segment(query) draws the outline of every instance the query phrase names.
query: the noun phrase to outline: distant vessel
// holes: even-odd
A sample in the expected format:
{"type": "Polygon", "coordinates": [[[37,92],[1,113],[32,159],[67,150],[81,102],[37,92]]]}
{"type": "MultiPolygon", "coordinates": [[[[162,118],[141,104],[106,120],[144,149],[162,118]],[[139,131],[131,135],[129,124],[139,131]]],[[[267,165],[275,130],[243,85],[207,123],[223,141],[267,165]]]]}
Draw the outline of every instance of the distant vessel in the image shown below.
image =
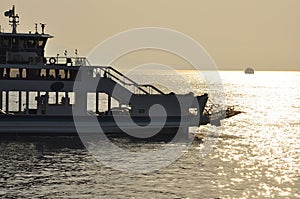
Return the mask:
{"type": "Polygon", "coordinates": [[[245,69],[244,72],[246,74],[254,74],[254,69],[249,67],[245,69]]]}
{"type": "MultiPolygon", "coordinates": [[[[121,136],[128,135],[122,130],[135,131],[137,126],[151,126],[146,130],[159,131],[151,139],[167,140],[174,137],[179,129],[184,136],[188,136],[188,127],[203,125],[222,118],[212,119],[206,105],[208,98],[207,94],[197,96],[193,93],[176,95],[172,93],[165,93],[152,85],[140,85],[110,66],[90,66],[84,57],[76,57],[67,57],[67,52],[64,57],[44,57],[44,50],[46,43],[52,36],[44,33],[45,24],[41,24],[42,32],[38,33],[37,23],[35,33],[17,33],[17,26],[19,22],[19,17],[15,12],[14,6],[11,10],[5,12],[5,16],[9,18],[12,29],[11,33],[0,32],[0,135],[76,135],[78,126],[88,126],[91,130],[87,133],[98,133],[93,131],[100,124],[105,134],[112,136],[121,136]],[[160,115],[149,116],[151,107],[158,104],[165,109],[167,117],[165,121],[160,115]],[[94,90],[75,91],[73,87],[75,83],[82,86],[85,84],[98,85],[94,90]],[[94,94],[96,105],[92,112],[87,110],[87,97],[90,93],[94,94]],[[19,110],[11,110],[10,101],[11,92],[18,96],[17,102],[19,110]],[[99,99],[99,94],[104,94],[107,98],[106,109],[100,112],[99,99]],[[78,107],[81,111],[80,119],[76,127],[73,115],[72,107],[78,107]],[[112,107],[112,99],[118,100],[118,107],[112,107]],[[88,121],[92,116],[100,123],[95,124],[88,121]],[[70,98],[71,93],[74,97],[74,103],[70,98]],[[181,100],[188,103],[179,104],[181,100]],[[114,92],[116,87],[120,92],[114,92]],[[128,100],[125,96],[131,96],[128,100]],[[30,104],[33,100],[34,105],[30,104]],[[114,119],[118,119],[118,123],[114,119]]],[[[227,118],[239,113],[229,108],[225,112],[227,118]]],[[[145,130],[136,133],[144,134],[145,130]]]]}

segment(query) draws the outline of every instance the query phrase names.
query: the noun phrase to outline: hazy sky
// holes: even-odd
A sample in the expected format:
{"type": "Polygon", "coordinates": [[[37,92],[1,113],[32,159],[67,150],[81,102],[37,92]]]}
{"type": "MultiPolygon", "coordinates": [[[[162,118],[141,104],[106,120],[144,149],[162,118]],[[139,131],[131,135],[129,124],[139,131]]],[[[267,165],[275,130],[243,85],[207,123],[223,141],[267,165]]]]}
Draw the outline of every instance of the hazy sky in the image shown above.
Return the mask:
{"type": "MultiPolygon", "coordinates": [[[[250,65],[258,70],[300,70],[300,0],[190,0],[184,1],[178,0],[71,0],[7,0],[1,2],[1,11],[0,24],[6,31],[11,31],[3,12],[11,8],[12,4],[16,5],[17,12],[20,16],[20,25],[17,31],[22,32],[34,31],[34,22],[43,22],[47,24],[46,32],[56,36],[47,43],[47,56],[61,54],[66,49],[71,53],[77,48],[80,55],[86,56],[96,45],[110,36],[129,29],[143,27],[153,26],[169,28],[187,34],[205,47],[220,69],[234,69],[241,70],[250,65]]],[[[178,68],[184,68],[187,64],[183,61],[170,54],[149,51],[133,53],[118,60],[117,65],[139,64],[150,62],[156,62],[166,64],[171,64],[178,68]]]]}

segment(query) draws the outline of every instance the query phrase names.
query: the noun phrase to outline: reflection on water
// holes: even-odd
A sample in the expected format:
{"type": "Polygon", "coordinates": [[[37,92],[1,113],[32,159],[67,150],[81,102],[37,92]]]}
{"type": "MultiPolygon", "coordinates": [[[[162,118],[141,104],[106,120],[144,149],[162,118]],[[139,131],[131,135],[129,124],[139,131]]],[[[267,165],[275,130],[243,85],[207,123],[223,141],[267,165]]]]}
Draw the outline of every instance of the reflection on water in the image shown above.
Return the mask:
{"type": "MultiPolygon", "coordinates": [[[[245,75],[241,72],[222,72],[221,75],[226,93],[227,104],[236,105],[245,112],[222,122],[222,126],[218,127],[221,135],[209,139],[215,139],[217,143],[211,153],[203,159],[199,159],[200,142],[193,143],[188,151],[177,161],[166,168],[152,173],[144,174],[129,174],[106,167],[97,162],[82,145],[78,138],[53,138],[49,137],[41,138],[36,137],[26,138],[1,138],[0,147],[0,196],[11,197],[42,197],[69,196],[74,197],[97,198],[102,196],[119,197],[159,197],[172,198],[179,197],[200,198],[234,197],[238,198],[247,197],[279,197],[300,198],[300,98],[300,74],[289,72],[258,72],[254,75],[245,75]]],[[[142,143],[135,143],[124,140],[115,140],[119,146],[133,150],[140,150],[142,143]]],[[[183,71],[200,94],[202,85],[198,81],[194,73],[190,71],[183,71]]],[[[160,143],[147,144],[146,149],[154,149],[159,147],[160,143]]],[[[205,135],[210,129],[206,127],[202,127],[196,130],[205,135]]]]}

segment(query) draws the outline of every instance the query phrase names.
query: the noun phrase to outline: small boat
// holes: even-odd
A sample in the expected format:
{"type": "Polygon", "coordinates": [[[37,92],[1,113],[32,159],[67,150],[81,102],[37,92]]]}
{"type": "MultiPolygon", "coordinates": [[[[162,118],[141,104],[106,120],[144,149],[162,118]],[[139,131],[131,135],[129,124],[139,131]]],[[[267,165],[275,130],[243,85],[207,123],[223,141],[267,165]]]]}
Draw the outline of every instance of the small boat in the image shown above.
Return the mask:
{"type": "Polygon", "coordinates": [[[245,69],[244,72],[246,74],[254,74],[254,69],[249,67],[245,69]]]}

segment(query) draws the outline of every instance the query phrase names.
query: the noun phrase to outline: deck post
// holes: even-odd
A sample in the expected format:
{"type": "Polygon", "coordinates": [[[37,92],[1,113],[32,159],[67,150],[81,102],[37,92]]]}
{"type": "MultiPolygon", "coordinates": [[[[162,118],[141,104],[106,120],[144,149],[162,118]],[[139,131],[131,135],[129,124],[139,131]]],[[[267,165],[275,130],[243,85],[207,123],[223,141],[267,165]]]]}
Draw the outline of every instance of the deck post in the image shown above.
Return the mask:
{"type": "Polygon", "coordinates": [[[68,92],[65,92],[65,98],[67,101],[68,97],[68,92]]]}
{"type": "Polygon", "coordinates": [[[38,90],[37,95],[37,101],[36,99],[37,103],[37,114],[40,115],[41,115],[41,104],[40,93],[38,90]]]}
{"type": "Polygon", "coordinates": [[[19,91],[19,112],[21,112],[22,106],[22,91],[19,91]]]}
{"type": "Polygon", "coordinates": [[[26,91],[26,114],[29,114],[29,91],[26,91]]]}
{"type": "Polygon", "coordinates": [[[108,95],[108,113],[111,114],[110,111],[111,113],[111,97],[112,96],[108,95]]]}
{"type": "Polygon", "coordinates": [[[43,114],[47,114],[47,107],[49,103],[49,92],[46,92],[46,98],[44,104],[45,102],[44,107],[44,109],[45,113],[43,114]]]}
{"type": "Polygon", "coordinates": [[[6,91],[6,113],[10,112],[9,111],[9,91],[6,91]]]}
{"type": "Polygon", "coordinates": [[[69,98],[68,92],[65,92],[65,106],[69,106],[70,103],[69,98]]]}
{"type": "Polygon", "coordinates": [[[0,94],[0,109],[4,108],[3,107],[3,100],[2,102],[3,95],[3,91],[1,91],[0,94]]]}
{"type": "Polygon", "coordinates": [[[57,105],[59,100],[58,97],[59,99],[58,92],[56,92],[56,93],[56,103],[57,105]]]}
{"type": "Polygon", "coordinates": [[[100,93],[96,92],[96,113],[99,113],[99,94],[100,93]]]}

